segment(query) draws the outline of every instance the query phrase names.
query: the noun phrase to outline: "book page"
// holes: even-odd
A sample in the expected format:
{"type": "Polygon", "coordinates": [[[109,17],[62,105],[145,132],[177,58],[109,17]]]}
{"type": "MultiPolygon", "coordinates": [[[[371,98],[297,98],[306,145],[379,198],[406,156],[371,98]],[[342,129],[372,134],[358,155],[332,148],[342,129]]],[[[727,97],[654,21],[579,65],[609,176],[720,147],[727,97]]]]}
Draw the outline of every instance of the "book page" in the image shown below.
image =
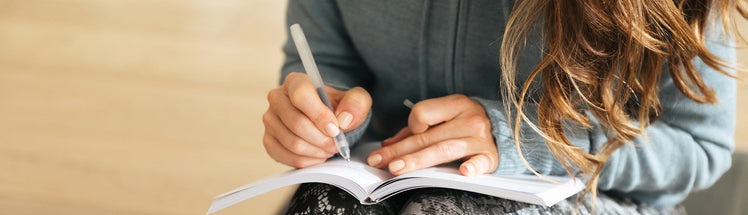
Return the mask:
{"type": "Polygon", "coordinates": [[[584,186],[581,180],[574,180],[570,177],[547,177],[560,183],[556,184],[540,179],[533,175],[505,176],[498,176],[487,174],[470,177],[462,176],[459,172],[457,163],[445,164],[417,171],[396,177],[385,170],[373,168],[367,165],[365,161],[369,154],[381,145],[377,142],[358,143],[352,152],[351,163],[339,158],[333,158],[322,164],[302,169],[293,170],[246,185],[218,196],[209,209],[208,214],[212,213],[247,199],[272,190],[289,185],[314,182],[330,184],[338,187],[346,191],[358,199],[362,204],[371,204],[380,201],[398,193],[413,189],[435,187],[461,190],[479,193],[527,203],[550,206],[580,191],[584,186]]]}
{"type": "MultiPolygon", "coordinates": [[[[319,174],[322,175],[329,175],[330,178],[344,178],[354,183],[363,190],[357,190],[366,194],[366,195],[382,182],[394,177],[394,176],[386,171],[369,166],[359,159],[352,159],[348,162],[341,158],[336,158],[319,165],[294,171],[291,175],[291,177],[303,177],[307,175],[319,174]]],[[[326,180],[318,182],[326,183],[328,182],[333,183],[337,181],[326,180]]]]}
{"type": "Polygon", "coordinates": [[[218,196],[209,209],[208,214],[255,196],[282,187],[296,184],[316,182],[317,183],[324,183],[336,186],[346,191],[358,199],[363,203],[367,200],[368,194],[385,181],[395,176],[386,171],[368,166],[364,160],[372,150],[378,147],[378,143],[363,143],[352,151],[352,157],[350,163],[341,158],[333,158],[322,164],[302,169],[293,170],[252,183],[243,186],[218,196]]]}
{"type": "Polygon", "coordinates": [[[377,202],[396,194],[407,190],[426,187],[437,187],[461,190],[484,194],[534,204],[550,206],[570,196],[575,194],[585,187],[581,180],[575,180],[570,177],[565,177],[545,176],[559,183],[554,183],[541,179],[534,175],[499,176],[487,174],[470,177],[462,176],[459,172],[457,164],[446,164],[435,167],[425,169],[396,177],[377,188],[370,196],[373,201],[377,202]]]}

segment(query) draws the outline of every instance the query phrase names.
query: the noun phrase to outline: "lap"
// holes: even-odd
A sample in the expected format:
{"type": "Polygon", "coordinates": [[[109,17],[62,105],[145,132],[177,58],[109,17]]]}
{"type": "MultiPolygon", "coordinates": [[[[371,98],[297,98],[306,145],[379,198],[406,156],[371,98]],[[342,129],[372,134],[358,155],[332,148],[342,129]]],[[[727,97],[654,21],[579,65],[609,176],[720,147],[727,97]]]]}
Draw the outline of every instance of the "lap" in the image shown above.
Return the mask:
{"type": "MultiPolygon", "coordinates": [[[[355,198],[346,192],[334,186],[316,183],[302,184],[292,198],[287,213],[292,214],[514,214],[518,215],[531,214],[572,214],[576,207],[578,201],[576,197],[571,197],[558,203],[551,207],[535,205],[469,192],[448,189],[430,188],[414,190],[402,193],[389,198],[377,204],[371,205],[363,205],[355,198]]],[[[600,192],[595,203],[595,213],[600,214],[686,214],[681,206],[658,208],[637,204],[631,200],[609,196],[600,192]]],[[[579,207],[578,214],[592,214],[592,202],[588,196],[579,207]]]]}
{"type": "Polygon", "coordinates": [[[292,197],[286,213],[298,215],[319,214],[398,214],[404,203],[407,199],[408,195],[396,195],[386,200],[374,205],[366,205],[360,204],[359,200],[343,190],[332,185],[317,183],[307,183],[300,186],[292,197]]]}
{"type": "MultiPolygon", "coordinates": [[[[408,201],[401,210],[400,214],[510,214],[515,215],[538,214],[573,214],[576,209],[578,214],[593,214],[592,200],[588,196],[577,209],[578,197],[574,196],[561,201],[553,206],[549,207],[514,201],[496,197],[469,192],[446,189],[425,189],[410,197],[408,201]]],[[[681,206],[661,207],[652,207],[634,203],[633,201],[626,199],[609,196],[604,193],[600,193],[595,201],[594,214],[685,214],[685,210],[681,206]]]]}

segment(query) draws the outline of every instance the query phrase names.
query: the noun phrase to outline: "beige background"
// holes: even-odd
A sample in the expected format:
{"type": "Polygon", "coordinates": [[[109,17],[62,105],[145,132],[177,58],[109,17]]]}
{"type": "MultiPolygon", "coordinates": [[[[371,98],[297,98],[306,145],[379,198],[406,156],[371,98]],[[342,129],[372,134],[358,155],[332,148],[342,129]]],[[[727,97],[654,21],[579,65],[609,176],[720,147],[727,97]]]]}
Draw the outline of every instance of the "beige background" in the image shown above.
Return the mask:
{"type": "MultiPolygon", "coordinates": [[[[214,196],[259,178],[290,169],[271,160],[265,153],[260,141],[263,130],[259,119],[266,107],[265,93],[276,85],[282,54],[284,1],[212,0],[0,0],[0,206],[5,214],[203,214],[214,196]]],[[[290,188],[268,193],[225,210],[221,214],[271,214],[283,204],[290,188]]],[[[737,136],[740,150],[748,150],[747,116],[740,112],[737,136]]],[[[741,83],[739,111],[748,107],[748,88],[741,83]]],[[[743,48],[742,61],[748,56],[743,48]]]]}

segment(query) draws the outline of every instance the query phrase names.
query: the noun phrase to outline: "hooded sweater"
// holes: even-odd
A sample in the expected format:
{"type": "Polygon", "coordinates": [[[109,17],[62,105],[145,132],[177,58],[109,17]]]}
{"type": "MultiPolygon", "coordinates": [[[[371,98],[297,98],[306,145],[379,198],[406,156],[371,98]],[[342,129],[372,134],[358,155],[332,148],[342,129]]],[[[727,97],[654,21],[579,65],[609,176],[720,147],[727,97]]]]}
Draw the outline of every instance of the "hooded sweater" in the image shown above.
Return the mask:
{"type": "MultiPolygon", "coordinates": [[[[381,140],[391,136],[407,125],[409,109],[403,105],[403,99],[418,101],[455,94],[463,94],[482,104],[490,121],[499,156],[499,166],[493,174],[505,175],[520,174],[532,174],[520,159],[513,134],[508,124],[507,113],[499,95],[501,71],[499,64],[499,51],[502,37],[513,3],[507,0],[343,0],[290,0],[287,9],[287,27],[297,22],[303,27],[321,74],[328,86],[343,90],[358,86],[363,87],[372,95],[373,102],[370,114],[363,125],[348,134],[351,144],[361,139],[381,140]]],[[[713,70],[697,58],[692,61],[706,84],[716,92],[719,104],[699,104],[687,98],[675,87],[667,71],[663,72],[659,94],[663,109],[659,119],[646,128],[644,137],[638,137],[612,154],[602,170],[598,185],[599,190],[623,196],[651,205],[672,205],[681,202],[691,191],[705,189],[714,183],[730,166],[734,143],[736,80],[713,70]]],[[[519,127],[522,153],[529,165],[542,174],[553,175],[567,175],[562,164],[556,160],[543,138],[526,125],[519,127]]],[[[565,134],[573,144],[593,154],[608,140],[616,136],[589,113],[592,128],[584,128],[573,123],[564,123],[565,134]]],[[[544,42],[537,27],[527,37],[527,46],[519,57],[516,76],[518,84],[522,84],[540,60],[544,42]]],[[[707,29],[707,48],[714,54],[730,62],[735,62],[734,43],[717,29],[707,29]]],[[[281,72],[281,81],[291,72],[304,72],[303,66],[289,34],[288,39],[283,47],[286,57],[281,72]]],[[[533,123],[537,125],[536,104],[529,104],[523,109],[533,123]]],[[[541,84],[534,84],[529,98],[538,100],[541,84]]]]}

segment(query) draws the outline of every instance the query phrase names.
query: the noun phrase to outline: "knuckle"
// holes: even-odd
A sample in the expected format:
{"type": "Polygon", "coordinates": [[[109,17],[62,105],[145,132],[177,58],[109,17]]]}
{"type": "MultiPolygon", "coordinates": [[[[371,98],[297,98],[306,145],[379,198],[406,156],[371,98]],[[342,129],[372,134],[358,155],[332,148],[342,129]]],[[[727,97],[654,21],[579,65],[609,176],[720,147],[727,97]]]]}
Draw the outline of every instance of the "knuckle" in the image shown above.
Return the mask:
{"type": "Polygon", "coordinates": [[[423,123],[426,118],[426,111],[425,113],[424,108],[422,105],[416,104],[413,108],[411,112],[412,119],[414,123],[423,123]]]}
{"type": "Polygon", "coordinates": [[[289,144],[289,150],[297,154],[304,154],[305,151],[306,153],[307,147],[307,143],[299,138],[294,138],[289,144]]]}
{"type": "Polygon", "coordinates": [[[268,134],[265,134],[263,137],[262,144],[263,142],[263,147],[265,148],[268,153],[269,153],[268,148],[270,147],[271,143],[270,138],[268,134]]]}
{"type": "Polygon", "coordinates": [[[298,106],[304,102],[305,96],[297,91],[292,91],[294,92],[289,92],[289,99],[294,106],[298,106]]]}
{"type": "Polygon", "coordinates": [[[347,96],[348,97],[344,100],[345,102],[344,106],[345,105],[349,108],[360,108],[366,106],[367,104],[366,100],[363,97],[363,96],[356,94],[351,94],[347,96]]]}
{"type": "Polygon", "coordinates": [[[412,116],[417,117],[422,114],[425,108],[423,102],[419,102],[414,104],[411,110],[411,115],[414,115],[412,116]]]}
{"type": "Polygon", "coordinates": [[[300,119],[299,121],[298,119],[296,120],[291,120],[290,122],[286,123],[286,126],[291,132],[296,133],[296,132],[304,129],[303,122],[302,124],[300,119]]]}
{"type": "Polygon", "coordinates": [[[417,133],[419,134],[414,134],[413,136],[417,146],[420,148],[422,148],[427,146],[430,144],[427,135],[424,133],[417,133]]]}
{"type": "Polygon", "coordinates": [[[262,116],[262,121],[263,123],[266,127],[272,122],[273,118],[272,113],[270,111],[266,111],[262,116]]]}
{"type": "Polygon", "coordinates": [[[475,131],[480,131],[485,130],[485,129],[489,123],[489,120],[485,117],[478,115],[469,115],[465,120],[466,126],[475,131]]]}
{"type": "Polygon", "coordinates": [[[454,101],[457,102],[466,102],[470,100],[470,98],[462,94],[454,94],[451,96],[454,101]]]}
{"type": "Polygon", "coordinates": [[[454,147],[450,144],[449,144],[441,143],[443,144],[438,144],[436,150],[437,148],[437,152],[442,155],[450,155],[454,153],[456,151],[454,147]]]}
{"type": "Polygon", "coordinates": [[[273,89],[269,91],[266,96],[266,100],[272,105],[272,104],[274,97],[275,89],[273,89]]]}
{"type": "Polygon", "coordinates": [[[467,119],[469,123],[474,124],[484,124],[488,122],[488,120],[486,117],[476,114],[475,114],[468,116],[468,118],[467,119]]]}
{"type": "Polygon", "coordinates": [[[395,150],[391,147],[385,147],[381,148],[379,153],[382,157],[383,160],[386,160],[397,157],[397,154],[395,150]]]}
{"type": "Polygon", "coordinates": [[[457,141],[453,141],[441,143],[437,145],[437,151],[442,155],[446,155],[444,156],[450,155],[454,156],[455,155],[460,155],[465,153],[463,153],[467,147],[467,142],[459,140],[455,140],[457,141]]]}
{"type": "Polygon", "coordinates": [[[295,72],[293,72],[289,74],[285,77],[284,82],[284,84],[289,83],[290,83],[300,75],[303,73],[295,72]]]}
{"type": "Polygon", "coordinates": [[[272,105],[277,99],[280,93],[281,89],[277,88],[274,88],[268,92],[267,97],[268,102],[272,105]]]}
{"type": "Polygon", "coordinates": [[[303,168],[307,166],[307,165],[304,159],[297,158],[293,158],[289,163],[290,166],[297,168],[303,168]]]}
{"type": "Polygon", "coordinates": [[[355,92],[361,92],[366,93],[366,90],[361,87],[357,86],[352,88],[348,91],[355,92]]]}
{"type": "Polygon", "coordinates": [[[372,99],[371,98],[366,90],[360,87],[354,87],[349,91],[351,98],[352,102],[354,102],[354,105],[364,107],[362,106],[367,106],[371,104],[372,99]]]}
{"type": "Polygon", "coordinates": [[[307,129],[306,127],[306,123],[304,123],[304,120],[306,119],[301,118],[297,118],[292,120],[291,121],[287,126],[289,130],[290,130],[294,133],[296,133],[305,129],[307,129]]]}
{"type": "Polygon", "coordinates": [[[276,155],[272,149],[274,147],[275,142],[272,141],[270,136],[266,135],[265,135],[262,142],[265,150],[268,155],[275,160],[277,160],[276,155]]]}
{"type": "Polygon", "coordinates": [[[480,104],[468,97],[464,95],[460,94],[454,94],[452,97],[452,102],[455,104],[459,104],[464,108],[472,109],[473,108],[476,106],[481,107],[480,104]]]}

